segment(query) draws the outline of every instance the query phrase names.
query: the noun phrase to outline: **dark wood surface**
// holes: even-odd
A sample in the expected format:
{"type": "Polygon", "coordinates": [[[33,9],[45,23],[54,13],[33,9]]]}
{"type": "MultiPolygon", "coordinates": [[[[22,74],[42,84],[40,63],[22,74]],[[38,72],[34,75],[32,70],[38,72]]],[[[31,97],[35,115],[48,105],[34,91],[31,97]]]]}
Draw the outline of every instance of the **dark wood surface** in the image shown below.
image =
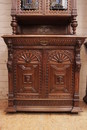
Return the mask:
{"type": "Polygon", "coordinates": [[[85,37],[76,36],[54,35],[30,35],[5,35],[3,37],[8,47],[8,61],[7,65],[9,74],[9,84],[8,107],[7,111],[9,112],[24,111],[37,111],[50,112],[54,111],[56,112],[61,111],[73,112],[77,112],[81,111],[79,107],[79,82],[80,60],[80,48],[85,39],[85,37]]]}
{"type": "Polygon", "coordinates": [[[69,112],[76,113],[82,111],[79,107],[79,74],[81,65],[80,60],[80,46],[84,43],[85,37],[81,36],[73,35],[70,34],[76,34],[77,21],[76,19],[77,15],[76,0],[68,0],[68,8],[65,10],[50,10],[49,5],[50,0],[39,0],[39,10],[21,10],[21,5],[20,0],[12,0],[12,6],[11,13],[12,19],[11,24],[13,32],[13,35],[3,35],[4,40],[7,45],[8,49],[8,60],[7,64],[8,70],[9,88],[8,99],[8,105],[7,112],[25,111],[40,112],[69,112]]]}

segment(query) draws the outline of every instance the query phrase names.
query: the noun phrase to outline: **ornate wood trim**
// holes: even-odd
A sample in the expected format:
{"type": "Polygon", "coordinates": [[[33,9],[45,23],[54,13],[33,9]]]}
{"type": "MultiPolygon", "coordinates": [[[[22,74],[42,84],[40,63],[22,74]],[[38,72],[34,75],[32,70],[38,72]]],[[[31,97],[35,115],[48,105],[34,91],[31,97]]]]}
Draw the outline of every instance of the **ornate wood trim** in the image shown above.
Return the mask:
{"type": "Polygon", "coordinates": [[[39,9],[37,10],[21,10],[21,1],[19,0],[17,0],[17,15],[43,15],[43,0],[39,0],[39,9]]]}
{"type": "Polygon", "coordinates": [[[69,0],[67,1],[68,9],[64,10],[50,10],[50,0],[46,0],[46,6],[45,11],[45,15],[52,15],[50,16],[54,15],[53,16],[55,15],[59,16],[57,15],[62,16],[63,16],[66,15],[64,16],[69,15],[67,16],[71,15],[72,8],[71,5],[71,0],[69,0]]]}
{"type": "Polygon", "coordinates": [[[13,47],[12,42],[10,39],[8,42],[8,62],[7,63],[8,73],[9,87],[8,100],[8,106],[7,110],[9,110],[9,109],[13,112],[17,111],[16,110],[14,104],[14,93],[13,80],[13,47]]]}
{"type": "Polygon", "coordinates": [[[48,35],[49,36],[45,35],[47,36],[41,35],[43,36],[38,36],[38,37],[34,35],[32,36],[28,35],[27,36],[25,35],[20,36],[22,35],[16,35],[15,37],[15,35],[11,37],[12,36],[7,35],[9,36],[3,36],[3,37],[7,45],[8,43],[8,41],[11,40],[13,45],[16,46],[22,46],[24,47],[25,45],[28,46],[26,45],[31,46],[40,46],[44,47],[49,46],[57,46],[55,47],[60,46],[67,46],[65,47],[70,46],[74,46],[78,43],[76,43],[77,40],[81,40],[81,43],[82,45],[85,39],[85,37],[78,37],[80,36],[74,37],[69,35],[69,37],[68,37],[64,35],[60,36],[56,35],[57,36],[53,35],[54,36],[48,35]]]}
{"type": "MultiPolygon", "coordinates": [[[[8,101],[9,103],[7,111],[10,112],[15,112],[19,110],[31,110],[28,106],[24,106],[25,105],[28,103],[28,104],[32,102],[33,103],[31,107],[34,111],[34,103],[37,105],[41,103],[42,100],[43,102],[43,105],[51,105],[52,103],[52,101],[48,104],[48,101],[45,101],[44,98],[47,100],[49,100],[53,99],[55,103],[55,108],[59,103],[60,109],[60,111],[65,110],[63,109],[62,108],[63,103],[66,108],[66,111],[77,112],[81,111],[80,110],[79,105],[79,80],[80,62],[80,48],[85,39],[85,37],[76,37],[68,36],[70,37],[64,36],[38,36],[19,36],[15,35],[13,36],[4,36],[4,39],[7,45],[9,50],[8,59],[9,80],[9,97],[8,101]],[[71,81],[69,89],[69,94],[67,90],[66,89],[65,94],[66,95],[61,96],[61,94],[59,94],[53,93],[49,94],[48,87],[48,82],[49,70],[48,63],[49,59],[51,63],[52,60],[51,59],[55,56],[53,55],[57,55],[57,53],[59,54],[60,58],[60,60],[57,56],[56,60],[57,58],[55,65],[59,64],[63,65],[64,64],[66,69],[69,68],[68,73],[70,70],[70,76],[72,75],[71,79],[69,80],[71,81]],[[17,65],[20,65],[25,64],[25,66],[29,66],[30,62],[31,63],[38,63],[39,67],[39,82],[40,80],[39,94],[37,93],[29,93],[17,92],[16,87],[18,87],[17,84],[17,80],[18,80],[16,76],[17,70],[17,65]],[[70,103],[73,108],[72,110],[71,106],[68,110],[68,106],[70,105],[70,103]],[[35,59],[39,60],[37,61],[39,62],[34,61],[36,62],[31,61],[35,59]],[[61,99],[64,99],[64,101],[61,105],[61,99]],[[33,58],[33,55],[36,55],[36,58],[33,58]],[[38,101],[37,103],[36,99],[39,100],[41,100],[40,102],[38,101]],[[32,57],[30,54],[28,53],[32,53],[32,57]],[[56,99],[59,99],[59,101],[56,101],[56,99]],[[23,106],[22,105],[20,109],[20,107],[21,103],[23,106]],[[28,58],[29,55],[29,60],[28,58]],[[38,59],[43,59],[41,60],[38,59]],[[19,102],[20,99],[20,104],[19,102]],[[55,50],[54,48],[55,46],[55,50]],[[67,101],[67,105],[66,103],[67,101]]],[[[41,109],[37,106],[39,111],[42,111],[42,109],[41,109]]],[[[56,82],[57,85],[59,82],[59,78],[56,82]]],[[[50,111],[55,110],[53,109],[49,109],[49,111],[52,110],[50,111]]],[[[59,109],[55,109],[56,110],[59,111],[59,109]]],[[[64,82],[62,82],[63,84],[64,86],[64,82]]],[[[58,74],[57,78],[59,76],[58,74]]],[[[50,106],[46,107],[48,108],[50,106]]],[[[62,74],[64,73],[59,73],[62,74]]],[[[45,111],[47,110],[46,108],[45,111]]]]}
{"type": "Polygon", "coordinates": [[[76,63],[75,68],[75,82],[74,95],[74,106],[72,110],[72,112],[79,111],[77,110],[81,111],[81,109],[79,107],[79,76],[81,65],[80,57],[80,53],[81,43],[82,45],[81,40],[77,40],[76,48],[75,49],[76,53],[75,60],[76,63]]]}
{"type": "Polygon", "coordinates": [[[15,15],[13,15],[12,18],[11,24],[13,32],[13,34],[17,34],[17,20],[15,15]]]}

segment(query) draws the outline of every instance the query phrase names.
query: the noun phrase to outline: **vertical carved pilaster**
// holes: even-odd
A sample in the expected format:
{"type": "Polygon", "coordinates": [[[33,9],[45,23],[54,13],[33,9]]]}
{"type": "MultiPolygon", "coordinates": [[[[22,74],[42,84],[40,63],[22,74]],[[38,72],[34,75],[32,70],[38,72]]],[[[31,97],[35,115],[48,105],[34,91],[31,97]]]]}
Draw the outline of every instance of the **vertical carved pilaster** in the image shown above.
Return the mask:
{"type": "Polygon", "coordinates": [[[74,97],[74,106],[72,110],[72,112],[76,112],[81,111],[79,107],[79,76],[81,65],[80,56],[80,52],[81,44],[82,46],[81,40],[78,40],[76,45],[75,52],[75,84],[74,97]]]}
{"type": "Polygon", "coordinates": [[[11,71],[12,73],[12,66],[13,54],[13,48],[12,41],[10,40],[8,40],[8,59],[7,66],[9,74],[11,71]]]}
{"type": "Polygon", "coordinates": [[[13,47],[12,40],[10,39],[8,39],[8,60],[7,64],[8,72],[8,78],[9,82],[8,80],[9,85],[9,89],[8,98],[8,105],[7,112],[12,112],[10,111],[15,112],[16,111],[14,107],[14,94],[13,81],[13,47]]]}
{"type": "Polygon", "coordinates": [[[13,32],[13,34],[17,34],[17,22],[15,14],[14,16],[13,14],[11,24],[13,32]]]}

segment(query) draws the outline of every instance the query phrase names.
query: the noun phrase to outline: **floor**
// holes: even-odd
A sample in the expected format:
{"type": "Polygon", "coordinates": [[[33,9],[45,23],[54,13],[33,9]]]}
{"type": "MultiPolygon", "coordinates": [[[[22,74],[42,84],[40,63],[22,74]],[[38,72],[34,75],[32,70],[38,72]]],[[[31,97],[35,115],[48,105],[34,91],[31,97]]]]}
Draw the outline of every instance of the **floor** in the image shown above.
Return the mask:
{"type": "Polygon", "coordinates": [[[27,113],[22,113],[10,114],[6,114],[5,111],[7,105],[7,101],[1,100],[0,103],[0,130],[87,130],[87,105],[82,102],[81,101],[80,106],[81,106],[83,110],[84,111],[78,114],[74,114],[58,113],[47,113],[49,114],[45,113],[46,114],[42,113],[31,113],[33,114],[27,113]]]}

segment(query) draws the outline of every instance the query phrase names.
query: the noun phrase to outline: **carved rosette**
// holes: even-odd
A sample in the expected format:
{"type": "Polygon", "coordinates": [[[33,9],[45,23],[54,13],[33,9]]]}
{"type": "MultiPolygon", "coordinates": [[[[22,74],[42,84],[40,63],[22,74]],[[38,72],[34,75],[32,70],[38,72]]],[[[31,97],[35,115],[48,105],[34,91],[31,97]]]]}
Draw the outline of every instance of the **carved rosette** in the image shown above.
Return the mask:
{"type": "Polygon", "coordinates": [[[10,39],[8,39],[8,58],[7,67],[9,72],[12,72],[13,68],[12,65],[13,67],[13,49],[12,40],[10,39]]]}
{"type": "Polygon", "coordinates": [[[82,44],[80,39],[79,41],[78,39],[76,46],[76,67],[75,68],[77,72],[79,72],[81,67],[80,54],[80,49],[82,44]]]}

